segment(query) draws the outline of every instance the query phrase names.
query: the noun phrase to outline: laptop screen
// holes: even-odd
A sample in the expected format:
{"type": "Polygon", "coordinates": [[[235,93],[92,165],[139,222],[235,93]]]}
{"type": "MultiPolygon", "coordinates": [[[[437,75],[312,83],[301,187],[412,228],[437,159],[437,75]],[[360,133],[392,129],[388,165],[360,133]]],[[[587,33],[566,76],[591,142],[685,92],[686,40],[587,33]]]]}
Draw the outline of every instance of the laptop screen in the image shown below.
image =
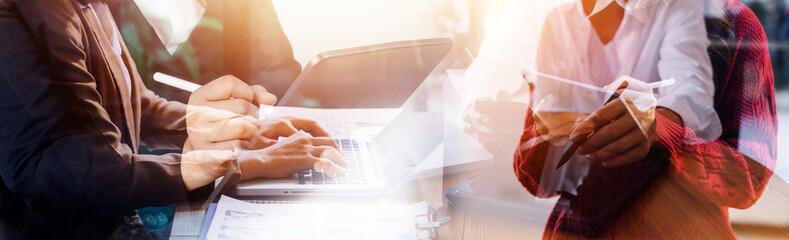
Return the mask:
{"type": "Polygon", "coordinates": [[[379,157],[382,161],[383,174],[388,188],[393,188],[436,148],[443,139],[444,120],[443,101],[440,85],[431,84],[438,79],[428,79],[414,92],[401,108],[399,112],[375,138],[375,143],[379,157]]]}
{"type": "Polygon", "coordinates": [[[397,108],[407,99],[422,82],[436,67],[451,49],[453,44],[450,39],[441,38],[394,42],[325,52],[318,55],[310,62],[278,103],[281,106],[317,108],[397,108]]]}

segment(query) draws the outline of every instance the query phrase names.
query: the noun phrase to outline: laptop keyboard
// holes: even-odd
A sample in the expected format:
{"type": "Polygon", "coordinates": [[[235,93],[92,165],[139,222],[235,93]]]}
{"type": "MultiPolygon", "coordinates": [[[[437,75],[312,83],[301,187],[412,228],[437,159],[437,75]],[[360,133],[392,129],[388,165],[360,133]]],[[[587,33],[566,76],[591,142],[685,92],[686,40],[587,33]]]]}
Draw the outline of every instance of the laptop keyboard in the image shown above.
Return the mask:
{"type": "Polygon", "coordinates": [[[335,141],[341,149],[345,160],[348,164],[347,168],[347,174],[344,176],[332,176],[314,171],[310,169],[296,174],[300,185],[306,184],[325,185],[350,184],[364,184],[368,183],[368,177],[364,167],[357,141],[354,139],[335,139],[335,141]]]}

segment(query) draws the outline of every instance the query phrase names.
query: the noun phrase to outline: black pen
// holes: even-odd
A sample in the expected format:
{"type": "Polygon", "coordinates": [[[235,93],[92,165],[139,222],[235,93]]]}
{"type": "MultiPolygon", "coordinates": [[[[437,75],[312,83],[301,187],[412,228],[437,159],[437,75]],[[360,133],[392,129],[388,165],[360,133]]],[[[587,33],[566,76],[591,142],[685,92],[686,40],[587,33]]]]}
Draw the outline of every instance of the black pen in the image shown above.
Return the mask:
{"type": "MultiPolygon", "coordinates": [[[[577,142],[573,142],[569,149],[562,155],[560,160],[557,166],[556,165],[556,169],[558,169],[569,161],[570,158],[572,157],[583,142],[584,141],[581,141],[577,142]]],[[[604,106],[620,97],[620,93],[614,91],[612,95],[609,98],[604,104],[604,106]]],[[[628,81],[624,81],[618,86],[617,91],[623,89],[627,87],[628,81]]],[[[589,137],[588,135],[587,138],[589,137]]]]}

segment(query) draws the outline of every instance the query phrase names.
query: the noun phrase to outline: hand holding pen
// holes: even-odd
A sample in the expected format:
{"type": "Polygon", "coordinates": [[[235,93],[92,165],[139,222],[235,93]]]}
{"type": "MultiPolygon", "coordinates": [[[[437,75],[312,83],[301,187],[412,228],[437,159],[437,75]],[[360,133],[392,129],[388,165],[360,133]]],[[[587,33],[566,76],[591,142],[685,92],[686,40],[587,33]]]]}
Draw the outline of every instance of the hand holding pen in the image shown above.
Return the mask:
{"type": "Polygon", "coordinates": [[[652,89],[673,84],[675,80],[668,80],[647,84],[631,78],[626,81],[622,81],[603,107],[579,122],[573,129],[570,135],[570,140],[574,142],[568,151],[563,154],[557,169],[567,162],[577,149],[579,154],[588,155],[592,160],[600,161],[605,167],[613,167],[620,166],[643,159],[648,153],[652,145],[651,136],[654,130],[655,108],[654,98],[651,93],[652,89]],[[634,88],[642,92],[629,91],[630,85],[638,84],[634,88]],[[648,103],[644,107],[644,98],[648,103]],[[641,101],[641,103],[634,103],[634,101],[641,101]]]}
{"type": "MultiPolygon", "coordinates": [[[[556,86],[564,86],[568,89],[580,89],[594,93],[609,92],[609,97],[602,108],[595,111],[588,116],[577,119],[574,124],[567,117],[578,115],[584,116],[583,112],[558,112],[550,110],[543,112],[543,116],[539,116],[541,106],[545,101],[550,105],[555,101],[561,101],[552,98],[552,94],[547,94],[534,108],[534,117],[537,124],[537,131],[541,136],[543,141],[547,141],[555,146],[563,145],[562,137],[569,133],[569,138],[573,143],[560,158],[556,168],[562,167],[576,152],[580,148],[579,154],[589,155],[591,159],[602,161],[605,166],[618,166],[641,159],[646,155],[651,147],[651,139],[655,118],[656,100],[652,90],[670,86],[676,83],[675,79],[671,79],[650,83],[646,83],[630,77],[624,76],[604,88],[528,69],[523,69],[522,73],[529,86],[534,88],[533,92],[541,87],[535,80],[547,81],[549,91],[552,85],[555,91],[565,91],[565,88],[556,88],[556,86]],[[566,125],[569,130],[555,129],[566,125]]],[[[565,97],[571,97],[565,93],[565,97]]]]}
{"type": "MultiPolygon", "coordinates": [[[[579,128],[580,124],[585,122],[582,120],[575,125],[571,131],[570,140],[573,142],[567,151],[565,151],[561,157],[556,169],[560,168],[562,166],[567,163],[572,156],[585,141],[594,134],[594,128],[579,128]]],[[[622,92],[626,89],[628,85],[628,81],[623,81],[612,94],[609,98],[605,103],[607,105],[611,102],[619,98],[622,92]]],[[[588,119],[589,117],[585,118],[588,119]]]]}

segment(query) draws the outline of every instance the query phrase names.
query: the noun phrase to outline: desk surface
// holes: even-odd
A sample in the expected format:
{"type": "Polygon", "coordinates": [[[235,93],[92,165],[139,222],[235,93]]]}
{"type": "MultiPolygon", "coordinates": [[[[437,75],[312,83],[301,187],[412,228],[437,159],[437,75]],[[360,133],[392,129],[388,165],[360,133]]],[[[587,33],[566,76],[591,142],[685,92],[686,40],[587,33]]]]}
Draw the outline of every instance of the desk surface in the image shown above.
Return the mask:
{"type": "MultiPolygon", "coordinates": [[[[544,225],[472,210],[454,209],[446,205],[447,199],[442,192],[474,174],[465,173],[444,176],[438,176],[417,180],[416,190],[426,197],[425,201],[437,208],[437,215],[441,217],[448,216],[452,218],[451,222],[439,229],[440,239],[537,239],[542,237],[544,225]]],[[[773,177],[761,199],[752,207],[746,210],[732,210],[732,226],[739,239],[786,239],[789,235],[789,213],[789,196],[789,185],[778,177],[773,177]]],[[[204,214],[199,210],[201,202],[184,202],[178,204],[171,235],[171,239],[196,239],[204,214]]]]}
{"type": "MultiPolygon", "coordinates": [[[[453,218],[448,224],[439,228],[439,239],[538,239],[542,237],[545,223],[529,222],[503,216],[472,210],[453,209],[447,205],[447,200],[444,193],[447,189],[468,178],[478,174],[478,172],[468,172],[448,175],[438,174],[417,180],[411,186],[427,203],[437,208],[437,217],[449,217],[453,218]]],[[[755,205],[746,210],[730,210],[732,226],[738,239],[789,239],[789,189],[789,184],[774,175],[761,198],[755,205]]],[[[204,213],[199,210],[203,202],[184,202],[178,204],[171,234],[171,239],[196,239],[200,229],[204,213]]],[[[443,74],[439,79],[452,78],[443,74]]]]}

